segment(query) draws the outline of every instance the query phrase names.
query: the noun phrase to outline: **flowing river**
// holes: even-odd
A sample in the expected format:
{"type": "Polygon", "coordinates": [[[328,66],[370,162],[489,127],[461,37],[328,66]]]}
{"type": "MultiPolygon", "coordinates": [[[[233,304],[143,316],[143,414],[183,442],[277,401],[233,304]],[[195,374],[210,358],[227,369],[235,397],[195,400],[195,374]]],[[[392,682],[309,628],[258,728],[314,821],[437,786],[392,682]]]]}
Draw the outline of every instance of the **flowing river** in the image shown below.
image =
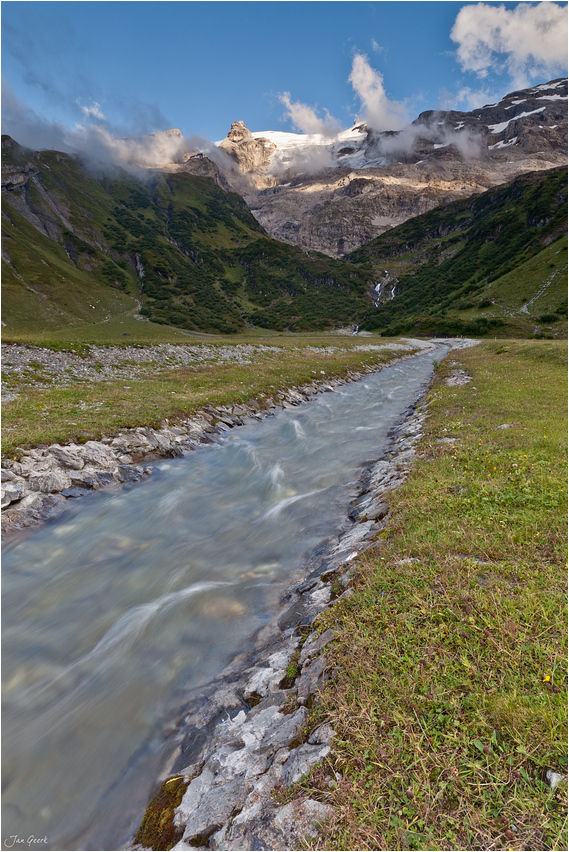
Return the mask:
{"type": "Polygon", "coordinates": [[[310,553],[345,523],[346,510],[366,462],[379,458],[386,445],[388,431],[418,395],[432,373],[434,359],[447,352],[442,347],[390,367],[255,425],[235,428],[214,445],[204,445],[186,457],[157,463],[154,474],[146,481],[115,492],[101,492],[85,497],[59,518],[21,540],[6,543],[3,559],[3,739],[4,789],[2,848],[119,850],[137,827],[164,756],[164,733],[188,689],[207,684],[274,614],[283,591],[300,579],[310,553]]]}

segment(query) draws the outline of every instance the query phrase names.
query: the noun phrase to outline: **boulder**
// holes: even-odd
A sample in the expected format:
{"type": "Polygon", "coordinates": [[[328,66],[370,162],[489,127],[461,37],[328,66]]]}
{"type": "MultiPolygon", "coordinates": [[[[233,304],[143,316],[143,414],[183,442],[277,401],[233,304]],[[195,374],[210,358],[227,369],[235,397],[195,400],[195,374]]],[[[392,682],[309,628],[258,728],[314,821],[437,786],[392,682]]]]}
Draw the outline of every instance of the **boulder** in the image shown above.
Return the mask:
{"type": "Polygon", "coordinates": [[[24,482],[15,480],[3,483],[1,487],[1,507],[5,508],[22,497],[24,492],[24,482]]]}
{"type": "Polygon", "coordinates": [[[77,453],[78,448],[74,446],[73,450],[70,448],[64,448],[57,444],[49,446],[49,451],[59,463],[64,468],[79,470],[84,467],[85,461],[77,453]]]}
{"type": "Polygon", "coordinates": [[[113,467],[116,463],[115,453],[108,447],[100,442],[94,441],[87,441],[84,445],[80,446],[77,451],[79,455],[83,460],[85,464],[89,464],[96,467],[105,468],[113,467]]]}
{"type": "Polygon", "coordinates": [[[281,771],[281,783],[285,786],[289,786],[301,780],[312,768],[329,754],[330,750],[330,746],[321,744],[313,745],[306,743],[291,751],[290,755],[284,764],[281,771]]]}
{"type": "Polygon", "coordinates": [[[184,831],[183,840],[193,846],[202,845],[202,841],[206,840],[216,831],[229,821],[235,810],[240,810],[250,789],[238,778],[224,784],[211,788],[203,795],[198,805],[189,817],[184,831]]]}
{"type": "Polygon", "coordinates": [[[70,487],[71,481],[68,475],[62,472],[49,472],[45,473],[34,474],[29,477],[28,483],[31,490],[46,493],[58,493],[70,487]]]}
{"type": "Polygon", "coordinates": [[[332,629],[328,629],[321,633],[317,630],[310,634],[304,643],[302,649],[300,656],[300,664],[302,665],[311,657],[319,653],[325,646],[329,642],[334,638],[334,632],[332,629]]]}
{"type": "Polygon", "coordinates": [[[300,704],[306,704],[310,696],[318,692],[323,682],[326,665],[326,661],[324,656],[320,656],[304,664],[300,677],[297,682],[297,699],[300,704]]]}
{"type": "Polygon", "coordinates": [[[383,518],[388,514],[389,510],[389,506],[386,502],[382,502],[373,507],[366,512],[367,519],[373,521],[377,521],[383,518]]]}

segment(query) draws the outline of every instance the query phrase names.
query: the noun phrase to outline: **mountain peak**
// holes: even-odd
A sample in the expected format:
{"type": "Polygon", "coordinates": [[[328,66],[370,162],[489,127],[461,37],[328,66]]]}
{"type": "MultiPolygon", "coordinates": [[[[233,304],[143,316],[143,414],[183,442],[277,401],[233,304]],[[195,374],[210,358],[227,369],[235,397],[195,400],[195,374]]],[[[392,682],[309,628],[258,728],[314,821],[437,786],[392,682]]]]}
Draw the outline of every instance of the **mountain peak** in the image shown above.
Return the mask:
{"type": "Polygon", "coordinates": [[[247,139],[251,139],[252,135],[251,131],[246,126],[242,120],[239,120],[232,123],[226,138],[231,141],[237,143],[247,139]]]}
{"type": "Polygon", "coordinates": [[[233,122],[226,138],[219,143],[219,147],[223,149],[237,164],[243,173],[250,176],[256,188],[261,189],[273,185],[276,181],[272,178],[267,179],[265,175],[273,153],[277,148],[276,144],[263,137],[255,138],[243,121],[233,122]]]}
{"type": "Polygon", "coordinates": [[[547,169],[567,163],[567,78],[559,79],[507,94],[499,101],[467,112],[436,110],[425,111],[402,130],[379,132],[361,122],[333,137],[317,134],[303,134],[278,131],[249,132],[242,122],[235,123],[244,135],[221,143],[251,180],[257,191],[245,197],[254,215],[271,236],[309,250],[317,250],[336,257],[349,252],[392,227],[448,201],[469,196],[508,181],[523,173],[547,169]]]}

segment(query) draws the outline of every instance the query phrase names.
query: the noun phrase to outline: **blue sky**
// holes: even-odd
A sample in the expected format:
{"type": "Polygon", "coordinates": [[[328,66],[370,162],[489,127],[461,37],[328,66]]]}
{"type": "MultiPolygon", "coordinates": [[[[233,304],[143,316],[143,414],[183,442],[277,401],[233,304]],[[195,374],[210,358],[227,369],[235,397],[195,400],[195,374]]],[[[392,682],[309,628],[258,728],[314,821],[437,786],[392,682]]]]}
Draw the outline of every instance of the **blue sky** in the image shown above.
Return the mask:
{"type": "Polygon", "coordinates": [[[115,134],[143,133],[177,126],[185,136],[199,135],[214,140],[224,138],[232,121],[242,119],[251,130],[313,130],[325,125],[349,127],[357,116],[387,125],[415,118],[419,112],[441,106],[467,109],[488,103],[515,89],[567,74],[567,3],[356,2],[186,2],[4,2],[2,13],[3,131],[22,136],[17,140],[38,148],[43,133],[46,148],[68,129],[99,124],[115,134]]]}

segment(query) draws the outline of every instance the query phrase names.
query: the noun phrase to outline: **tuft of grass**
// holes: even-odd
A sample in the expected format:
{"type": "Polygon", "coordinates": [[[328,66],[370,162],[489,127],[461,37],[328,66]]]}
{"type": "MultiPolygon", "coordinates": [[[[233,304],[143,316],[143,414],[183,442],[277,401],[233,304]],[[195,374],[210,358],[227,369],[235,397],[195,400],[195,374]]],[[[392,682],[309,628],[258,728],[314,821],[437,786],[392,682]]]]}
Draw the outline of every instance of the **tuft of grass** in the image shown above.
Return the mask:
{"type": "Polygon", "coordinates": [[[307,793],[336,806],[337,819],[312,849],[566,849],[566,781],[551,790],[545,776],[548,769],[567,774],[566,487],[566,344],[511,341],[507,345],[487,343],[451,355],[474,379],[464,387],[449,387],[443,382],[451,367],[442,363],[430,394],[430,415],[412,475],[391,500],[392,518],[381,543],[358,560],[354,595],[325,615],[338,636],[328,658],[334,677],[323,698],[323,709],[337,732],[329,771],[340,775],[337,785],[308,783],[307,793]],[[453,444],[439,441],[448,435],[456,438],[453,444]]]}

